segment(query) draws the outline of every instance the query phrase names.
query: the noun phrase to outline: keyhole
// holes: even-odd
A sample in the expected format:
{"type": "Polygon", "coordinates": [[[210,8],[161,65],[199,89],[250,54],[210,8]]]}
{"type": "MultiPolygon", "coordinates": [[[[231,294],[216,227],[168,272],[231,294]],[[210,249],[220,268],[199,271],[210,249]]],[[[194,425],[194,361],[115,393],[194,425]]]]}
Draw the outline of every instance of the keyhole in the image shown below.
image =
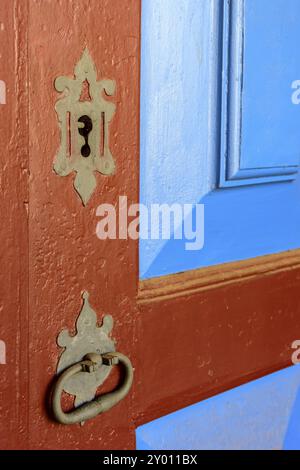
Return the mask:
{"type": "Polygon", "coordinates": [[[93,127],[92,121],[90,117],[86,115],[82,116],[78,119],[78,122],[84,124],[78,128],[79,134],[84,137],[85,141],[85,143],[81,148],[81,155],[86,158],[90,155],[91,151],[90,147],[88,143],[88,137],[90,132],[92,131],[93,127]]]}

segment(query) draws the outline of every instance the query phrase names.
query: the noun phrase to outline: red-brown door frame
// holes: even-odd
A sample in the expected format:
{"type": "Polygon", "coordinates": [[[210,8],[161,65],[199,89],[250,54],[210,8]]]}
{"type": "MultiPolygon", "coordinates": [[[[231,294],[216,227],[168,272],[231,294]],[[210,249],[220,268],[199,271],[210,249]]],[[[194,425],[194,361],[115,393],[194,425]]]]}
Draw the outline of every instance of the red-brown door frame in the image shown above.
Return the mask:
{"type": "MultiPolygon", "coordinates": [[[[85,290],[89,291],[91,303],[98,314],[111,313],[114,319],[113,335],[121,353],[133,357],[133,328],[135,323],[138,268],[138,242],[130,240],[112,240],[100,241],[96,236],[96,208],[102,202],[115,204],[121,194],[127,195],[129,203],[138,202],[139,115],[140,2],[136,0],[86,0],[59,1],[6,0],[0,4],[1,21],[5,32],[0,32],[7,42],[1,48],[1,74],[7,85],[7,105],[0,109],[2,140],[2,173],[3,177],[2,210],[5,225],[1,235],[2,260],[1,281],[1,302],[2,312],[1,339],[7,343],[7,366],[2,366],[1,383],[1,448],[112,448],[134,448],[134,429],[132,406],[132,395],[99,419],[92,420],[84,426],[62,426],[53,421],[49,408],[49,393],[61,351],[56,342],[57,335],[64,327],[74,331],[74,324],[81,307],[81,294],[85,290]],[[54,105],[58,98],[54,85],[55,78],[62,75],[72,76],[74,67],[87,45],[97,69],[100,78],[111,78],[116,81],[117,89],[113,100],[118,108],[110,128],[110,146],[116,161],[116,173],[109,177],[98,176],[98,187],[88,206],[84,208],[73,187],[73,175],[63,178],[57,176],[52,169],[55,155],[59,148],[60,136],[54,105]]],[[[111,377],[110,386],[114,387],[119,377],[111,377]]]]}

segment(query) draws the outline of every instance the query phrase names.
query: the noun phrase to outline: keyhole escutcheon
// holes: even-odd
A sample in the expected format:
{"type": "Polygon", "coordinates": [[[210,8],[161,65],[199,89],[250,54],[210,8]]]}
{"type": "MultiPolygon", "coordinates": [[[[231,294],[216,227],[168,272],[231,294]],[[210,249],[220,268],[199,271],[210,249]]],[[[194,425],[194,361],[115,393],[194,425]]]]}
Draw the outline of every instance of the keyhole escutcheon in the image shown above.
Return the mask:
{"type": "Polygon", "coordinates": [[[88,142],[89,134],[92,130],[93,129],[93,125],[92,121],[90,117],[86,115],[79,117],[78,122],[81,124],[78,128],[79,134],[85,139],[85,143],[81,148],[81,155],[85,158],[89,157],[91,152],[90,146],[89,146],[88,142]]]}

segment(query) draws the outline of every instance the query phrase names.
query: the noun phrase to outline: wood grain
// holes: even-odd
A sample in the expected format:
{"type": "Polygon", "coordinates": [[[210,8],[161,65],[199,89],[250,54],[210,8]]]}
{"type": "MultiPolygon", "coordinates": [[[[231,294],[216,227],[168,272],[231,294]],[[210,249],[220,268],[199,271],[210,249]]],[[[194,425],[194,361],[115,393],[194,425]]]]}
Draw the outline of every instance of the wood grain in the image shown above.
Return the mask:
{"type": "Polygon", "coordinates": [[[156,301],[160,301],[186,295],[190,295],[204,290],[213,289],[226,285],[239,282],[256,277],[266,276],[288,270],[298,269],[300,266],[300,250],[293,250],[276,254],[259,257],[241,261],[203,268],[165,276],[152,278],[144,280],[140,280],[139,285],[138,302],[141,304],[156,301]]]}

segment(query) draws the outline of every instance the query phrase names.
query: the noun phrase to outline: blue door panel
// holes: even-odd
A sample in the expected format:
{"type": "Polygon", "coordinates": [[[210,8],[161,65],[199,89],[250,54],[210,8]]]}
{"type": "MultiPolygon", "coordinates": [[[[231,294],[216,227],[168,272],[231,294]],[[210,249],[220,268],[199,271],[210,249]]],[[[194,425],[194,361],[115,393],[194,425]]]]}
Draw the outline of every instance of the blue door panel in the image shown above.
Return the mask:
{"type": "Polygon", "coordinates": [[[294,366],[252,382],[171,414],[139,427],[136,431],[137,443],[137,448],[141,450],[190,450],[194,449],[205,450],[300,450],[300,366],[294,366]]]}
{"type": "MultiPolygon", "coordinates": [[[[205,205],[205,239],[204,248],[200,251],[186,251],[185,246],[186,240],[171,239],[161,246],[158,254],[151,250],[141,255],[140,266],[142,279],[213,265],[281,252],[290,249],[297,249],[300,245],[300,202],[299,181],[292,184],[287,183],[274,185],[260,186],[253,191],[252,187],[239,188],[235,190],[220,190],[212,192],[199,201],[205,205]]],[[[157,247],[155,241],[149,241],[141,240],[141,249],[152,246],[157,247]]]]}
{"type": "Polygon", "coordinates": [[[142,0],[141,132],[141,153],[140,200],[150,209],[151,203],[168,204],[201,203],[205,204],[205,247],[198,251],[186,251],[185,240],[140,240],[140,278],[148,278],[298,248],[300,244],[300,185],[298,168],[300,145],[300,106],[292,103],[293,83],[300,78],[300,50],[298,46],[300,35],[300,11],[297,0],[175,0],[142,0]],[[234,31],[233,25],[237,25],[235,33],[243,39],[243,61],[239,64],[239,54],[234,54],[237,41],[233,41],[234,31]]]}
{"type": "Polygon", "coordinates": [[[241,169],[288,166],[298,166],[300,159],[300,109],[292,103],[292,84],[300,75],[299,31],[300,15],[299,0],[245,0],[244,20],[245,24],[244,31],[242,129],[241,169]]]}

